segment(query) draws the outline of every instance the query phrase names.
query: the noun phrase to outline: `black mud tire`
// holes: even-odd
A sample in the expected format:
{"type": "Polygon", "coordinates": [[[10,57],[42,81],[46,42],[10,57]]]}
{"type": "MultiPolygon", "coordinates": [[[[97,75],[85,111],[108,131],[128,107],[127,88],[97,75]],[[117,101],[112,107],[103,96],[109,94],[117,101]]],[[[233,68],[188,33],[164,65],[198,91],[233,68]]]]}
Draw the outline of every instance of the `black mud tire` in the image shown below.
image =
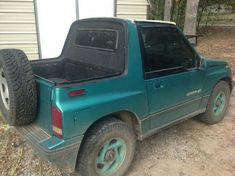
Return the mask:
{"type": "Polygon", "coordinates": [[[223,120],[226,114],[229,104],[230,100],[230,96],[231,92],[230,87],[228,83],[229,82],[221,81],[217,83],[212,92],[209,98],[207,106],[206,112],[198,116],[198,119],[202,122],[209,124],[215,124],[223,120]],[[217,96],[220,91],[223,91],[225,95],[225,104],[223,110],[217,115],[215,115],[214,110],[213,112],[214,102],[217,96]]]}
{"type": "Polygon", "coordinates": [[[98,176],[100,175],[97,171],[95,167],[96,163],[95,164],[96,160],[97,153],[105,142],[106,141],[113,137],[119,137],[123,139],[127,145],[126,151],[126,155],[125,159],[122,164],[115,173],[111,174],[113,176],[124,176],[129,168],[132,162],[135,153],[136,141],[136,137],[132,129],[125,123],[115,118],[109,118],[100,121],[88,131],[84,138],[83,142],[80,148],[77,161],[76,170],[79,174],[81,176],[98,176]]]}
{"type": "Polygon", "coordinates": [[[32,70],[31,66],[26,56],[23,51],[15,49],[5,49],[0,51],[0,81],[5,79],[4,84],[0,83],[0,98],[0,109],[2,113],[4,120],[10,125],[15,126],[19,126],[26,125],[34,121],[37,111],[37,95],[36,84],[32,70]],[[5,95],[6,85],[8,89],[8,94],[5,95]],[[6,95],[10,95],[5,99],[6,95]]]}

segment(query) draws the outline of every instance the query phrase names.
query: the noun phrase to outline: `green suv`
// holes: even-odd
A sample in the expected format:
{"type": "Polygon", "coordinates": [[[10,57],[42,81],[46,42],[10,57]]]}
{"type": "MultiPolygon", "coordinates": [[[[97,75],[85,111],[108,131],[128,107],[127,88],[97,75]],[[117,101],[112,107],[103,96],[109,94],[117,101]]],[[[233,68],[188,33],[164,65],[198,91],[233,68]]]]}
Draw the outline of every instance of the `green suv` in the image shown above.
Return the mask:
{"type": "Polygon", "coordinates": [[[113,18],[92,18],[76,21],[72,24],[60,56],[56,58],[28,61],[26,56],[22,51],[15,49],[5,49],[0,51],[0,107],[5,120],[8,124],[13,125],[24,138],[30,143],[40,156],[49,160],[70,173],[79,173],[83,176],[120,176],[125,175],[133,159],[137,140],[142,140],[163,129],[195,116],[200,120],[210,124],[214,124],[222,120],[225,116],[234,82],[232,78],[231,70],[225,61],[209,59],[200,56],[190,44],[186,37],[174,23],[161,21],[135,21],[113,18]]]}

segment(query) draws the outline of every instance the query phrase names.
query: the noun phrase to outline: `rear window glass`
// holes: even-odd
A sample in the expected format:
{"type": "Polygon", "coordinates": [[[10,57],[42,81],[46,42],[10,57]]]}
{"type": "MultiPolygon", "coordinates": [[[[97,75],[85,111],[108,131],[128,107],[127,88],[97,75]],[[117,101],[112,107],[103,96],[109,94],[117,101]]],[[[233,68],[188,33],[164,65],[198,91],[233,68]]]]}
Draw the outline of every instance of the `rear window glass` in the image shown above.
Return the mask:
{"type": "Polygon", "coordinates": [[[79,46],[92,48],[101,49],[112,50],[116,49],[117,45],[117,31],[109,30],[88,29],[87,29],[78,29],[76,35],[76,39],[75,44],[79,46]]]}

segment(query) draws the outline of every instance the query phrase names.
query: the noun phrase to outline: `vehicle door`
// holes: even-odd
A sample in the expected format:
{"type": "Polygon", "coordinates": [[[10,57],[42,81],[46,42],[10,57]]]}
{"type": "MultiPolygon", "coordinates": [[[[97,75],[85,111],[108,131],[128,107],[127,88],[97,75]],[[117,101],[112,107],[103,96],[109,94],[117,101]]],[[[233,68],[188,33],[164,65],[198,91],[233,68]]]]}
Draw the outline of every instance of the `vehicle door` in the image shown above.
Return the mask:
{"type": "Polygon", "coordinates": [[[146,85],[151,123],[151,128],[163,126],[198,110],[201,102],[204,80],[205,80],[204,71],[197,68],[197,64],[199,61],[199,57],[180,30],[175,25],[145,25],[143,24],[138,26],[142,49],[142,53],[144,69],[145,83],[146,85]]]}

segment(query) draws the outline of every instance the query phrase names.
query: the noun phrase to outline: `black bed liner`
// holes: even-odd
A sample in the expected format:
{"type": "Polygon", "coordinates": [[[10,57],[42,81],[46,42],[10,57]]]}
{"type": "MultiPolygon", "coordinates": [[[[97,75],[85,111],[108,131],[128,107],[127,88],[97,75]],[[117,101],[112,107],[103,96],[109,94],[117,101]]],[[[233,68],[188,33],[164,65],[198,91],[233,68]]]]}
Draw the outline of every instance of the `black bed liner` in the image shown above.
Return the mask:
{"type": "Polygon", "coordinates": [[[118,74],[117,70],[112,70],[108,68],[105,68],[101,66],[95,66],[97,65],[83,63],[79,61],[73,61],[75,60],[64,58],[66,59],[39,60],[41,61],[35,62],[31,64],[35,75],[42,77],[58,84],[63,84],[68,83],[79,82],[88,80],[92,79],[96,79],[116,75],[118,74]]]}

